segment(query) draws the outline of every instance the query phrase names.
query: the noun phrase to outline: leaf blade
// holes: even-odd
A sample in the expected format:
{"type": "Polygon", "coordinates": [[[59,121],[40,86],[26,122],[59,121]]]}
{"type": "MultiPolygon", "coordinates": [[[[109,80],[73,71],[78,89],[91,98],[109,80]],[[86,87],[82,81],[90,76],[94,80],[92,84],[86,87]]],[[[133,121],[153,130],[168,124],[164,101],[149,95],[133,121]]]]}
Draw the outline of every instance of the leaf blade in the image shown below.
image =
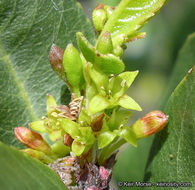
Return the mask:
{"type": "Polygon", "coordinates": [[[65,190],[67,189],[63,183],[60,180],[56,173],[53,171],[48,167],[24,153],[20,152],[13,147],[9,147],[6,145],[0,142],[0,154],[4,156],[0,156],[0,165],[1,169],[0,174],[0,185],[2,189],[10,190],[13,189],[17,190],[22,189],[32,189],[45,190],[52,189],[65,190]]]}
{"type": "MultiPolygon", "coordinates": [[[[184,78],[179,84],[172,94],[166,106],[165,111],[169,116],[169,122],[166,130],[164,130],[156,137],[152,147],[153,151],[150,156],[151,161],[153,158],[152,165],[149,161],[147,171],[152,172],[152,176],[149,177],[151,181],[156,181],[163,179],[163,181],[170,181],[185,182],[183,181],[191,182],[193,185],[194,181],[195,173],[192,166],[195,160],[194,159],[195,150],[194,147],[194,140],[195,140],[193,135],[195,130],[194,126],[195,110],[195,106],[193,103],[195,100],[194,96],[190,97],[195,93],[195,67],[193,67],[193,71],[187,74],[184,78]],[[168,165],[166,164],[166,172],[162,170],[165,169],[165,165],[163,163],[168,163],[168,165]],[[157,162],[161,164],[160,168],[157,162]]],[[[147,173],[146,176],[147,179],[147,173]]]]}
{"type": "Polygon", "coordinates": [[[14,3],[10,0],[7,1],[2,1],[1,4],[2,10],[0,20],[0,72],[2,73],[0,76],[0,121],[0,138],[4,143],[20,146],[14,137],[13,127],[18,126],[23,126],[32,121],[38,120],[42,115],[46,113],[46,94],[49,93],[55,96],[60,94],[62,86],[64,83],[60,81],[50,67],[48,57],[49,49],[53,42],[54,42],[64,49],[70,41],[76,46],[76,39],[75,35],[78,30],[83,32],[91,42],[94,36],[92,29],[83,12],[80,6],[71,0],[59,1],[46,1],[20,0],[14,3]]]}
{"type": "Polygon", "coordinates": [[[141,28],[147,20],[148,20],[155,15],[158,11],[164,4],[167,0],[140,0],[136,1],[132,0],[122,0],[116,9],[113,13],[112,17],[108,20],[105,26],[102,31],[101,35],[103,35],[107,31],[111,33],[112,38],[114,46],[121,45],[127,41],[134,39],[136,37],[141,38],[139,37],[143,37],[141,33],[137,33],[137,30],[141,28]]]}

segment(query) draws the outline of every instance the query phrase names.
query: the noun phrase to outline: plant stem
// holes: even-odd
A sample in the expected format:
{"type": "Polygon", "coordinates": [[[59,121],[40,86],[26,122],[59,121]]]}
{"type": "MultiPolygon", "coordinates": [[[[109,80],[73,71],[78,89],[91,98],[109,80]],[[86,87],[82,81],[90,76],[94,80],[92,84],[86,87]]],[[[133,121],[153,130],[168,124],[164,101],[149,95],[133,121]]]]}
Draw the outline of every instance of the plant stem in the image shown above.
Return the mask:
{"type": "Polygon", "coordinates": [[[114,152],[124,144],[127,142],[123,139],[121,139],[118,141],[110,147],[110,149],[107,148],[109,147],[105,147],[102,151],[99,159],[99,163],[100,165],[104,162],[103,161],[110,157],[113,152],[114,152]]]}

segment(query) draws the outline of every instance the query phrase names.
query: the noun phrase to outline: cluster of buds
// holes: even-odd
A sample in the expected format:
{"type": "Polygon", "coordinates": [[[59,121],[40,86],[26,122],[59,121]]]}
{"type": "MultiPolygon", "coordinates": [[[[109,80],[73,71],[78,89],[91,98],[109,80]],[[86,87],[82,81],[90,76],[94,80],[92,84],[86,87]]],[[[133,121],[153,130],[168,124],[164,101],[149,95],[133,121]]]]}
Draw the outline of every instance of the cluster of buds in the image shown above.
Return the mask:
{"type": "Polygon", "coordinates": [[[92,19],[94,27],[97,33],[97,34],[101,34],[100,33],[102,30],[105,24],[112,14],[115,8],[116,7],[107,6],[109,5],[104,5],[103,3],[99,3],[95,9],[94,10],[92,14],[92,19]]]}
{"type": "MultiPolygon", "coordinates": [[[[128,126],[128,122],[133,113],[129,110],[141,111],[142,110],[138,103],[129,96],[126,93],[138,74],[138,71],[128,71],[124,72],[125,66],[121,58],[125,48],[124,44],[133,38],[130,34],[123,33],[117,36],[113,36],[112,30],[108,30],[107,24],[115,8],[99,4],[93,12],[93,23],[99,37],[95,46],[90,43],[81,32],[77,32],[77,42],[80,52],[71,43],[63,50],[54,44],[51,47],[49,57],[51,66],[56,72],[61,79],[65,81],[72,95],[72,99],[69,105],[57,105],[56,101],[51,95],[47,95],[47,117],[44,116],[41,121],[35,121],[30,124],[30,129],[23,127],[15,128],[15,135],[19,141],[29,147],[22,151],[39,160],[47,164],[58,173],[63,182],[67,185],[71,185],[72,181],[73,173],[77,183],[82,189],[89,190],[107,189],[111,175],[111,171],[105,165],[114,157],[113,163],[115,163],[115,154],[117,149],[126,142],[137,147],[137,141],[140,139],[156,133],[166,125],[168,118],[162,111],[153,111],[141,118],[132,126],[128,126]],[[70,168],[73,170],[67,169],[72,158],[79,161],[79,167],[75,167],[73,162],[70,168]],[[73,153],[73,157],[63,157],[73,153]],[[47,138],[43,138],[46,133],[47,138]]],[[[134,32],[136,38],[142,38],[146,34],[134,32]]]]}

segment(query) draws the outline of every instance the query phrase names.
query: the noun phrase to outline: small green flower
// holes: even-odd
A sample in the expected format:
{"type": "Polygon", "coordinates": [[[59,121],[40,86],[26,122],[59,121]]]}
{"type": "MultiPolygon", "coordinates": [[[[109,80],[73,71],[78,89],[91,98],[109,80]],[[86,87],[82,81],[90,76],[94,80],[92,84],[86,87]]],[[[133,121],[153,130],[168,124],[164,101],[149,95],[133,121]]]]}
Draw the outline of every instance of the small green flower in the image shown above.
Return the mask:
{"type": "Polygon", "coordinates": [[[140,111],[142,110],[140,107],[132,98],[125,94],[127,90],[131,85],[138,73],[138,71],[130,72],[125,72],[120,74],[116,76],[111,77],[110,79],[106,76],[105,75],[103,79],[102,76],[104,76],[100,73],[101,78],[96,74],[94,78],[94,73],[98,73],[98,72],[95,68],[91,66],[92,67],[88,67],[88,72],[92,80],[96,86],[98,93],[93,97],[89,103],[89,105],[88,109],[90,114],[92,115],[98,112],[100,112],[106,109],[115,108],[113,107],[120,106],[129,109],[140,111]]]}
{"type": "Polygon", "coordinates": [[[93,132],[91,128],[92,127],[81,127],[80,124],[77,123],[65,118],[62,118],[61,121],[62,128],[63,128],[65,132],[71,136],[74,140],[71,147],[72,151],[75,155],[75,156],[79,156],[84,153],[88,152],[90,148],[91,148],[95,141],[95,136],[94,138],[93,132]]]}
{"type": "Polygon", "coordinates": [[[30,125],[31,128],[36,131],[41,132],[47,132],[49,136],[50,139],[54,142],[55,142],[61,138],[64,134],[63,128],[62,128],[60,120],[62,118],[68,118],[71,120],[75,120],[77,119],[73,116],[71,114],[70,110],[67,106],[63,105],[57,106],[57,104],[55,100],[52,96],[48,94],[47,97],[47,113],[48,117],[43,117],[42,120],[33,122],[30,125]]]}

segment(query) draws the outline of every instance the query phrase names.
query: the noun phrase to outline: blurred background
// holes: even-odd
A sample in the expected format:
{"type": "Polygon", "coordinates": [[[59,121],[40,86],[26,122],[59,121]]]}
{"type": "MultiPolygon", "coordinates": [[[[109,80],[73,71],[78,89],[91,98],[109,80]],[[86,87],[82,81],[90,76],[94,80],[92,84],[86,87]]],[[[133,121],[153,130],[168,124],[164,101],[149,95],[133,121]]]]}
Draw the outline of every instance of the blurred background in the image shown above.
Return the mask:
{"type": "MultiPolygon", "coordinates": [[[[134,122],[137,118],[141,117],[148,112],[158,109],[164,110],[163,109],[166,104],[167,98],[170,92],[168,92],[169,80],[174,67],[178,52],[184,43],[188,35],[195,31],[195,0],[170,0],[164,7],[159,14],[150,20],[140,31],[148,32],[146,38],[132,42],[127,45],[128,47],[124,54],[123,59],[126,65],[126,70],[139,70],[140,72],[134,83],[128,93],[132,97],[139,103],[143,110],[141,113],[134,113],[134,116],[130,122],[134,122]]],[[[154,137],[152,136],[149,138],[139,141],[138,148],[126,145],[122,147],[117,158],[117,162],[113,170],[113,177],[112,184],[114,189],[130,189],[123,187],[117,187],[117,181],[127,181],[132,182],[139,181],[143,182],[145,166],[147,161],[151,145],[154,137]]],[[[80,0],[81,3],[89,19],[91,20],[91,14],[94,7],[100,2],[110,5],[117,5],[121,0],[80,0]]],[[[133,189],[139,190],[135,186],[133,189]]]]}

